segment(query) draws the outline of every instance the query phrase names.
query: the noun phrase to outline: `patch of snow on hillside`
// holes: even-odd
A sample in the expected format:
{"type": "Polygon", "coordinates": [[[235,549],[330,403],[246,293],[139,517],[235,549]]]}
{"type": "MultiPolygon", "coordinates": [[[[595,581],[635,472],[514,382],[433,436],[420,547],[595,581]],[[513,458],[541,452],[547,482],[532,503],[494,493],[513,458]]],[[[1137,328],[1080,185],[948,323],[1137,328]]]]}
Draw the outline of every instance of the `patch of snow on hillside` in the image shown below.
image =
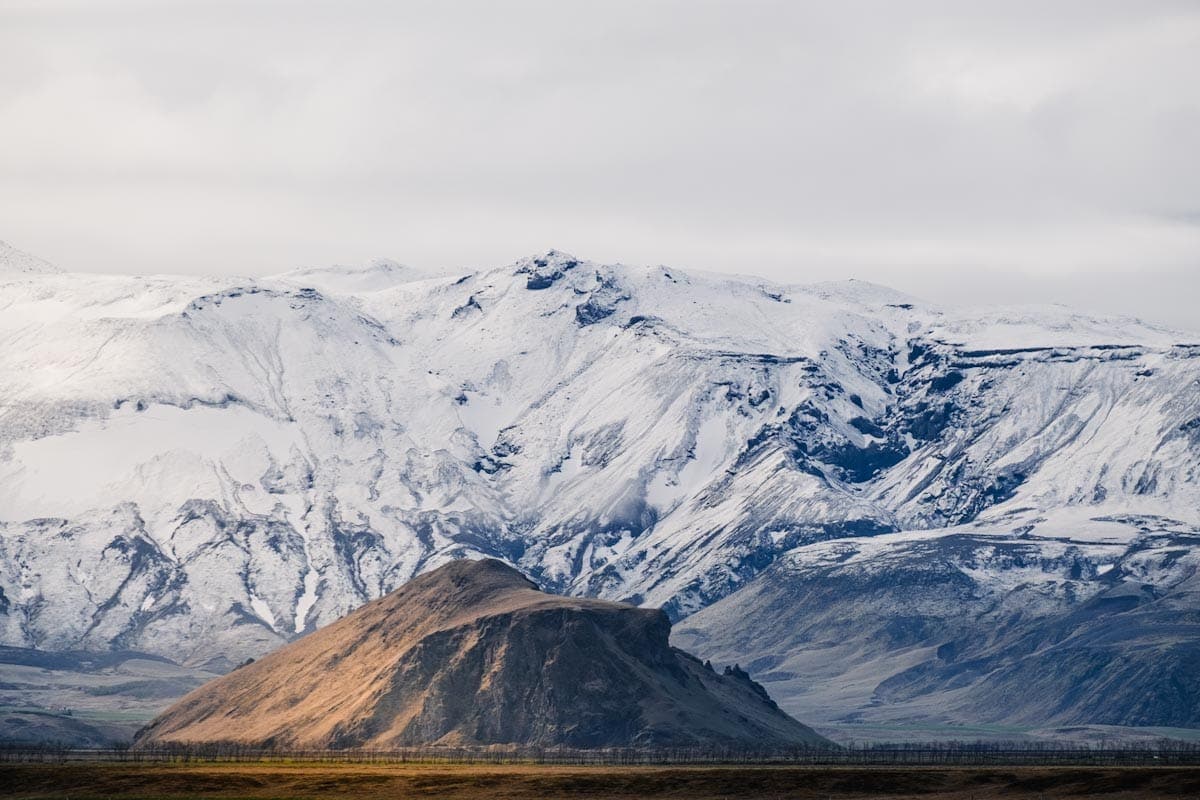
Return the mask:
{"type": "Polygon", "coordinates": [[[647,487],[645,500],[663,512],[669,511],[682,500],[692,496],[712,479],[714,470],[726,457],[727,451],[726,440],[727,434],[725,418],[714,415],[703,419],[697,431],[694,445],[684,464],[673,472],[668,467],[661,469],[647,487]]]}

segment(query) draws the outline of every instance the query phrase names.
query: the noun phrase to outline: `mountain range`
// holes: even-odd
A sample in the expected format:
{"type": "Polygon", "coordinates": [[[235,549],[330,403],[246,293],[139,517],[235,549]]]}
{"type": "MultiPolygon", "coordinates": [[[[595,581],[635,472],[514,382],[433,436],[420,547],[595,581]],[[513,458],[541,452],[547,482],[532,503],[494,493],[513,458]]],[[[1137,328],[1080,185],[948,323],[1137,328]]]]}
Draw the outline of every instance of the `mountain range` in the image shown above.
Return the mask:
{"type": "Polygon", "coordinates": [[[701,657],[740,662],[796,717],[832,728],[985,725],[1012,731],[1048,726],[1200,727],[1200,597],[1200,336],[1056,307],[947,309],[862,281],[792,286],[657,267],[594,264],[554,250],[501,267],[433,277],[385,260],[359,268],[308,269],[266,278],[65,274],[8,248],[0,259],[0,644],[47,650],[134,650],[221,672],[317,629],[444,563],[466,557],[501,558],[556,593],[662,608],[676,624],[675,640],[701,657]]]}

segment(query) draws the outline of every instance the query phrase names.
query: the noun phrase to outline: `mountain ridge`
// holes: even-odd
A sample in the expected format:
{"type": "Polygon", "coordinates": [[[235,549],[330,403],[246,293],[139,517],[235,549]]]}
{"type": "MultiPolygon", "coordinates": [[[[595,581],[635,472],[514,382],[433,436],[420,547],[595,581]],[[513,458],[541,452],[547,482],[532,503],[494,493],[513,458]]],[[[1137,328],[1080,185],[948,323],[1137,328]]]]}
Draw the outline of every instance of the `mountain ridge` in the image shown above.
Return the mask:
{"type": "MultiPolygon", "coordinates": [[[[938,308],[859,285],[785,286],[658,267],[605,266],[553,251],[490,270],[339,294],[275,279],[44,275],[8,279],[0,293],[0,371],[6,390],[0,421],[0,643],[49,649],[137,649],[225,669],[320,627],[447,560],[483,556],[505,559],[556,592],[634,601],[681,620],[732,597],[782,558],[824,558],[824,543],[891,535],[904,553],[969,526],[986,548],[1015,536],[1047,556],[1034,577],[1057,586],[1053,608],[1066,615],[1100,585],[1055,570],[1062,539],[1078,540],[1083,575],[1140,553],[1145,530],[1200,531],[1200,350],[1188,335],[1141,323],[1045,309],[970,311],[938,308]]],[[[953,566],[985,595],[1003,598],[1026,569],[999,558],[980,570],[964,561],[953,566]]],[[[1145,582],[1171,591],[1179,564],[1141,562],[1145,582]]],[[[765,630],[772,620],[754,616],[743,627],[765,630]]]]}

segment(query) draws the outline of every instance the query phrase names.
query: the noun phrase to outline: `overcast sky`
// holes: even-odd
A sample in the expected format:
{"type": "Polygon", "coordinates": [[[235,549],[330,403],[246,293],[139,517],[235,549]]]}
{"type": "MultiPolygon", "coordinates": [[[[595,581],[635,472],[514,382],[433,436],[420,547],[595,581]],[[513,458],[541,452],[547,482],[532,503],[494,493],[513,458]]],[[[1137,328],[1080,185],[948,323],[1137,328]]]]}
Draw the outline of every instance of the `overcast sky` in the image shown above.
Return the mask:
{"type": "Polygon", "coordinates": [[[303,265],[358,263],[379,255],[433,270],[498,265],[554,246],[591,259],[749,273],[795,282],[858,276],[943,302],[1059,302],[1200,329],[1200,2],[789,2],[451,2],[238,2],[0,0],[0,239],[78,271],[268,273],[303,265]]]}

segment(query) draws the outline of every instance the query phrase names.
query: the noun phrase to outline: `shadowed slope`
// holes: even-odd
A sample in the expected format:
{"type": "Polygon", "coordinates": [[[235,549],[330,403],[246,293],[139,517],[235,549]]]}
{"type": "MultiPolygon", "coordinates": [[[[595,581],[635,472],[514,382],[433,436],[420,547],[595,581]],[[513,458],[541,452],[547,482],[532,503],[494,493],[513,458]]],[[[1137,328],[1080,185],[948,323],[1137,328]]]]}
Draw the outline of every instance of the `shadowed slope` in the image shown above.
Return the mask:
{"type": "Polygon", "coordinates": [[[280,747],[384,747],[423,743],[460,744],[512,743],[585,747],[630,744],[682,744],[715,741],[764,744],[817,743],[820,737],[779,710],[760,687],[743,674],[717,675],[696,659],[667,645],[670,623],[661,611],[542,593],[520,573],[496,560],[452,562],[361,608],[336,623],[194,691],[154,721],[139,736],[140,747],[166,743],[230,741],[280,747]]]}

